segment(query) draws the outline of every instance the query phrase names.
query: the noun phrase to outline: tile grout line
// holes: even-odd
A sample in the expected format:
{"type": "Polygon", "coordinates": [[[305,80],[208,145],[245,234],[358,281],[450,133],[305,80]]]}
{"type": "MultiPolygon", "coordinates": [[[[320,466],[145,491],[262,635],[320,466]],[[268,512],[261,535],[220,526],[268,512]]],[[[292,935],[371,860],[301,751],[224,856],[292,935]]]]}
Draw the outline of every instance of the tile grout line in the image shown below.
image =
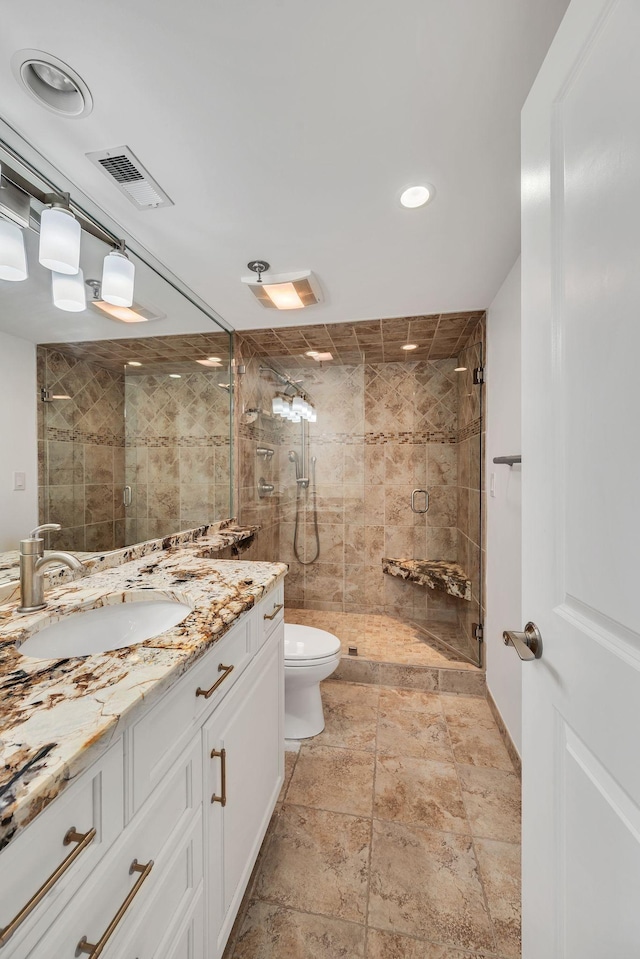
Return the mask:
{"type": "Polygon", "coordinates": [[[376,714],[376,724],[375,741],[373,755],[373,775],[371,799],[371,816],[369,838],[369,853],[367,867],[367,881],[365,911],[365,926],[364,953],[365,959],[368,955],[368,943],[369,913],[371,882],[371,872],[373,837],[373,830],[375,806],[377,768],[378,740],[378,735],[380,716],[380,688],[378,685],[378,690],[376,714]]]}
{"type": "Polygon", "coordinates": [[[483,901],[490,927],[493,943],[493,952],[498,955],[497,946],[497,940],[494,921],[490,910],[484,882],[476,849],[470,821],[467,811],[467,806],[465,802],[461,778],[450,733],[449,722],[443,709],[445,723],[453,757],[453,763],[455,770],[466,818],[469,826],[469,834],[473,856],[476,864],[478,879],[482,892],[483,901]]]}

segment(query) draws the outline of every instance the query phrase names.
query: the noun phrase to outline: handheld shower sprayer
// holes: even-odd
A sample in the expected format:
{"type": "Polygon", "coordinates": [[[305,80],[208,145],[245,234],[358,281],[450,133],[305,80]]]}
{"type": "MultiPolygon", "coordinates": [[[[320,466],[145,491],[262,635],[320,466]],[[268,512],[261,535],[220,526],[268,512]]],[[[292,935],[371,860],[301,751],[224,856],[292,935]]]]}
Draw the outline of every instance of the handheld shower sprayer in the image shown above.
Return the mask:
{"type": "Polygon", "coordinates": [[[296,479],[296,483],[303,488],[307,488],[310,480],[302,475],[302,469],[300,459],[297,452],[293,450],[289,450],[289,461],[295,463],[296,479]]]}

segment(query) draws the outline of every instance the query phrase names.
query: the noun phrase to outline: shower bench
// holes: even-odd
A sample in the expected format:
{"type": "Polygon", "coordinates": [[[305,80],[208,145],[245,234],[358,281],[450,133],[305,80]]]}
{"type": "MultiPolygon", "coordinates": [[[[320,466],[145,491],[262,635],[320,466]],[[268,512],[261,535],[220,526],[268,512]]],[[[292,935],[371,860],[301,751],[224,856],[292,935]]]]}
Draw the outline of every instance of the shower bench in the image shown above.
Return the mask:
{"type": "Polygon", "coordinates": [[[412,559],[388,558],[382,558],[382,564],[384,573],[430,588],[446,592],[451,595],[468,601],[472,601],[472,583],[461,566],[456,563],[444,561],[432,561],[412,559]]]}

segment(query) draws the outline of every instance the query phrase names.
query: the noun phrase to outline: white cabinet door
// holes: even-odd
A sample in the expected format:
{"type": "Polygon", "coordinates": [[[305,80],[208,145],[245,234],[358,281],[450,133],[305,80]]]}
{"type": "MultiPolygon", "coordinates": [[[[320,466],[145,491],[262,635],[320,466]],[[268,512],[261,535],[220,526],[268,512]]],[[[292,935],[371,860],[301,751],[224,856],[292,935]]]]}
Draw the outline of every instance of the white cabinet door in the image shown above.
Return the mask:
{"type": "Polygon", "coordinates": [[[209,957],[215,959],[222,953],[267,828],[283,779],[283,705],[284,699],[283,626],[279,626],[204,728],[205,768],[206,866],[209,919],[209,957]]]}
{"type": "Polygon", "coordinates": [[[523,663],[523,954],[526,959],[636,959],[640,954],[640,764],[637,757],[640,722],[640,607],[638,603],[640,450],[638,439],[638,357],[640,353],[640,123],[639,0],[573,0],[523,110],[522,304],[523,308],[523,612],[539,626],[543,641],[542,658],[523,663]]]}

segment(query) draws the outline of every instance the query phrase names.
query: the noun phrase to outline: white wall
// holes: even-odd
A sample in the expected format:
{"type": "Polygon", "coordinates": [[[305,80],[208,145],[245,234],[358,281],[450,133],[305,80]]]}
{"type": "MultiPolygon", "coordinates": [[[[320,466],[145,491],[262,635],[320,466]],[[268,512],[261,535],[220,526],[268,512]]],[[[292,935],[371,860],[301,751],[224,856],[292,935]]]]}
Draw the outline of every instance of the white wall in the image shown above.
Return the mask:
{"type": "Polygon", "coordinates": [[[517,750],[521,752],[521,662],[513,648],[504,646],[502,635],[504,629],[522,629],[521,575],[521,466],[493,465],[493,456],[521,453],[521,292],[520,263],[518,259],[489,308],[487,318],[487,426],[486,459],[487,519],[487,587],[486,644],[487,684],[517,750]],[[492,474],[496,495],[491,495],[492,474]]]}
{"type": "Polygon", "coordinates": [[[24,538],[38,521],[36,369],[36,348],[34,344],[11,335],[0,333],[0,550],[17,549],[19,539],[24,538]],[[26,487],[24,491],[13,491],[15,471],[26,473],[26,487]]]}

